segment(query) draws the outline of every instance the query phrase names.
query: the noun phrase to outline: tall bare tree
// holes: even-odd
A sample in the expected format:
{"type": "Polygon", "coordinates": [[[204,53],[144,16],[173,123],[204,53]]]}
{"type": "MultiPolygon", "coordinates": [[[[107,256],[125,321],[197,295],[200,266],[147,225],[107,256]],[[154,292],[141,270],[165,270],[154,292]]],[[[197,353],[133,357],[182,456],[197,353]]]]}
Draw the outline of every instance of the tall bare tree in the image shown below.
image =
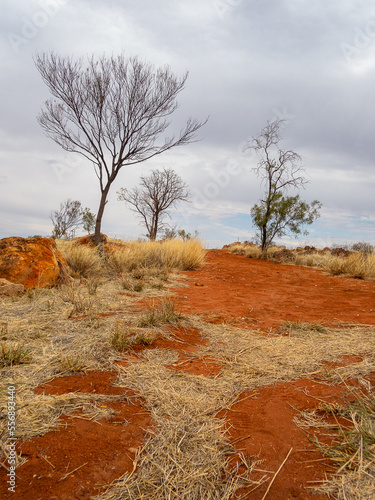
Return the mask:
{"type": "Polygon", "coordinates": [[[79,153],[92,162],[99,181],[101,194],[96,220],[95,233],[95,243],[99,245],[102,219],[110,188],[122,167],[136,164],[145,161],[174,147],[191,143],[195,138],[195,134],[206,122],[189,118],[178,136],[164,136],[170,124],[169,118],[178,108],[177,96],[184,88],[188,73],[178,79],[168,67],[156,69],[150,65],[140,61],[137,57],[125,58],[124,54],[116,56],[75,60],[67,56],[59,56],[53,53],[45,53],[36,56],[35,64],[52,95],[51,99],[47,100],[38,120],[47,136],[51,138],[66,151],[79,153]]]}
{"type": "Polygon", "coordinates": [[[117,192],[119,200],[124,201],[129,204],[132,208],[141,218],[148,232],[147,235],[151,241],[156,239],[158,231],[165,228],[165,218],[171,215],[167,212],[179,202],[184,201],[189,201],[190,194],[188,187],[174,170],[165,168],[161,171],[157,170],[152,171],[150,175],[141,177],[140,187],[136,187],[131,190],[123,188],[117,192]]]}
{"type": "MultiPolygon", "coordinates": [[[[303,175],[300,155],[293,151],[280,149],[281,131],[283,120],[276,120],[268,123],[245,149],[253,149],[258,155],[259,161],[254,170],[264,183],[266,188],[264,197],[259,203],[254,205],[251,210],[251,215],[254,225],[258,228],[260,233],[259,238],[262,250],[266,252],[275,237],[283,236],[289,232],[295,235],[301,234],[303,225],[310,224],[318,217],[321,206],[320,202],[315,200],[310,205],[300,199],[299,195],[291,196],[284,196],[289,189],[300,189],[308,182],[303,175]]],[[[304,234],[308,234],[305,229],[304,234]]]]}

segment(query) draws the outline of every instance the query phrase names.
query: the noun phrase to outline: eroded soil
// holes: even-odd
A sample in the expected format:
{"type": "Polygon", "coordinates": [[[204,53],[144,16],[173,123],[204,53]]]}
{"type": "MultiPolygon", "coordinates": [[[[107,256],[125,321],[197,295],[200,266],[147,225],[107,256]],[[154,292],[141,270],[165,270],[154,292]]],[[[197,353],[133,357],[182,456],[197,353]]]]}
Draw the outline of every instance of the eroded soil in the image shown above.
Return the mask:
{"type": "MultiPolygon", "coordinates": [[[[199,270],[188,273],[190,287],[176,290],[178,307],[184,313],[201,315],[205,320],[215,323],[230,323],[256,329],[263,333],[274,331],[285,321],[317,322],[333,325],[348,323],[375,325],[375,284],[352,279],[331,277],[318,270],[270,263],[214,250],[209,252],[206,266],[199,270]]],[[[124,396],[124,400],[102,403],[117,411],[113,418],[95,421],[78,414],[62,417],[60,428],[27,442],[21,443],[19,448],[28,461],[17,469],[17,483],[16,494],[7,492],[6,473],[3,468],[0,475],[0,497],[16,499],[59,499],[92,498],[103,491],[105,486],[136,467],[136,451],[143,443],[147,429],[153,426],[149,413],[144,409],[142,399],[130,391],[116,385],[115,373],[88,372],[90,373],[58,378],[38,388],[38,392],[57,394],[72,392],[124,396]]],[[[262,460],[256,472],[257,478],[264,476],[269,480],[254,491],[244,488],[241,492],[244,498],[259,500],[263,498],[269,483],[289,453],[288,458],[272,485],[267,497],[274,500],[303,499],[324,499],[319,495],[313,495],[308,489],[334,471],[332,463],[323,457],[309,441],[307,436],[292,420],[301,410],[316,408],[320,401],[341,401],[345,388],[319,379],[305,378],[290,382],[277,384],[241,394],[238,402],[218,415],[226,419],[229,436],[238,451],[249,460],[262,460]]],[[[211,377],[220,373],[220,362],[190,356],[206,342],[197,329],[173,329],[174,340],[159,338],[150,348],[173,349],[179,353],[179,360],[167,368],[211,377]]],[[[342,364],[358,361],[361,357],[345,359],[342,364]]],[[[135,359],[141,348],[137,348],[132,355],[135,359]]]]}

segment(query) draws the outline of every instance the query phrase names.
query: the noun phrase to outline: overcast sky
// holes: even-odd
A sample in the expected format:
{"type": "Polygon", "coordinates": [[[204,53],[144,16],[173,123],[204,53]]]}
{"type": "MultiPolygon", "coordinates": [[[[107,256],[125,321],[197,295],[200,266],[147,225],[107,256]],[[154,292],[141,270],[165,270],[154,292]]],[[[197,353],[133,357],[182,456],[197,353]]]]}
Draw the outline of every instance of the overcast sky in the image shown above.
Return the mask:
{"type": "MultiPolygon", "coordinates": [[[[75,56],[117,54],[124,51],[156,66],[168,65],[178,77],[189,71],[186,87],[179,97],[180,106],[175,117],[175,131],[190,116],[210,121],[198,132],[201,141],[175,149],[140,165],[124,168],[112,186],[102,225],[102,231],[112,237],[136,238],[145,233],[136,217],[115,194],[120,188],[136,186],[140,176],[162,167],[174,168],[188,184],[192,193],[192,203],[183,205],[173,214],[173,222],[190,233],[197,230],[210,248],[241,239],[251,239],[255,230],[251,225],[250,208],[262,196],[263,188],[253,171],[258,159],[243,148],[270,120],[285,119],[282,146],[300,153],[309,184],[300,194],[308,202],[317,199],[324,204],[320,219],[309,227],[310,234],[299,241],[319,246],[364,240],[375,243],[375,100],[375,6],[367,0],[128,0],[0,0],[1,63],[0,88],[0,238],[17,235],[50,235],[53,228],[48,215],[67,199],[78,200],[94,212],[98,209],[100,190],[92,165],[80,157],[65,152],[44,134],[36,118],[49,94],[33,62],[36,52],[50,51],[75,56]]],[[[285,244],[296,244],[293,238],[284,238],[285,244]]]]}

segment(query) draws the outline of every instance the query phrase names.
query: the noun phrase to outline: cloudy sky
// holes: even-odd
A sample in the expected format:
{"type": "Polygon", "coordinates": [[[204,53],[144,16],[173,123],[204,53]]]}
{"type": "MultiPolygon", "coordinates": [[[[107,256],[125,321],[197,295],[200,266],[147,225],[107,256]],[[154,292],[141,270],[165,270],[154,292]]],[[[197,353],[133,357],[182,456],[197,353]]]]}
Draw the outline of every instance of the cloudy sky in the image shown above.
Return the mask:
{"type": "MultiPolygon", "coordinates": [[[[258,159],[243,148],[272,119],[285,119],[282,146],[300,153],[309,183],[301,195],[305,201],[320,200],[323,205],[320,219],[309,228],[310,234],[300,241],[318,246],[366,240],[375,244],[375,100],[375,7],[366,0],[132,0],[0,0],[0,57],[0,238],[16,235],[50,235],[52,230],[49,213],[70,197],[97,212],[100,190],[92,165],[81,157],[67,153],[44,134],[36,118],[49,94],[33,62],[36,53],[51,51],[76,57],[89,55],[118,54],[136,55],[156,66],[168,65],[178,77],[189,71],[186,87],[179,97],[180,106],[173,125],[177,131],[188,116],[210,120],[199,132],[200,141],[171,151],[142,164],[123,169],[112,187],[103,220],[103,232],[113,237],[136,238],[145,234],[136,217],[115,194],[120,188],[136,186],[140,176],[162,167],[174,168],[190,186],[192,201],[173,213],[173,222],[191,233],[197,230],[210,248],[237,240],[251,239],[254,234],[249,211],[262,195],[263,189],[253,170],[258,159]]],[[[295,239],[286,237],[284,243],[295,244],[295,239]]]]}

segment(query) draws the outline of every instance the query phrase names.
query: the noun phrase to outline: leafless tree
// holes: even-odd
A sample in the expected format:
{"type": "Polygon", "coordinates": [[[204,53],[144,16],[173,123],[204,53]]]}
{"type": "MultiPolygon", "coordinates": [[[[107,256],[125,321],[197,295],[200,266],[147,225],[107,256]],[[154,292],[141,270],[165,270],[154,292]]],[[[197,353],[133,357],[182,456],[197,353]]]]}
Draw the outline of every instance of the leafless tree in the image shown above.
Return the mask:
{"type": "Polygon", "coordinates": [[[177,203],[183,201],[189,201],[190,194],[187,186],[180,177],[174,170],[165,168],[161,171],[157,170],[152,171],[150,175],[141,177],[140,187],[136,187],[131,190],[122,188],[118,193],[118,199],[131,205],[132,209],[138,214],[145,225],[148,232],[148,236],[150,240],[155,240],[157,236],[158,231],[165,228],[165,218],[169,216],[168,210],[176,206],[177,203]]]}
{"type": "Polygon", "coordinates": [[[73,201],[69,199],[60,204],[59,210],[51,211],[50,216],[53,225],[52,238],[63,238],[70,239],[74,237],[77,229],[81,226],[88,234],[95,227],[95,216],[87,206],[84,210],[80,201],[77,200],[73,201]]]}
{"type": "Polygon", "coordinates": [[[82,209],[81,202],[68,199],[60,204],[59,210],[53,211],[49,214],[53,225],[52,238],[64,238],[69,239],[74,237],[75,231],[82,223],[82,209]]]}
{"type": "Polygon", "coordinates": [[[124,54],[109,57],[103,56],[96,60],[92,57],[86,61],[82,58],[75,60],[67,56],[59,56],[53,53],[44,53],[36,56],[35,64],[52,95],[51,99],[47,100],[38,120],[47,136],[51,138],[66,151],[79,153],[92,162],[99,181],[101,194],[96,220],[95,233],[95,243],[99,245],[102,219],[110,188],[122,168],[145,161],[174,147],[191,143],[195,138],[195,134],[206,122],[189,118],[178,136],[164,136],[170,124],[169,118],[178,108],[177,96],[184,88],[188,74],[178,79],[167,67],[157,69],[135,57],[127,59],[124,54]]]}
{"type": "Polygon", "coordinates": [[[301,227],[306,224],[311,224],[319,215],[321,203],[315,200],[310,205],[300,199],[299,195],[293,196],[284,196],[289,189],[300,189],[308,182],[303,175],[300,155],[293,151],[280,149],[281,131],[283,120],[276,120],[268,123],[245,149],[253,149],[257,154],[260,160],[254,170],[264,183],[266,187],[264,199],[260,200],[259,204],[255,204],[251,210],[251,216],[254,224],[260,231],[260,242],[262,251],[266,251],[275,237],[285,235],[288,231],[296,235],[301,234],[301,227]]]}

